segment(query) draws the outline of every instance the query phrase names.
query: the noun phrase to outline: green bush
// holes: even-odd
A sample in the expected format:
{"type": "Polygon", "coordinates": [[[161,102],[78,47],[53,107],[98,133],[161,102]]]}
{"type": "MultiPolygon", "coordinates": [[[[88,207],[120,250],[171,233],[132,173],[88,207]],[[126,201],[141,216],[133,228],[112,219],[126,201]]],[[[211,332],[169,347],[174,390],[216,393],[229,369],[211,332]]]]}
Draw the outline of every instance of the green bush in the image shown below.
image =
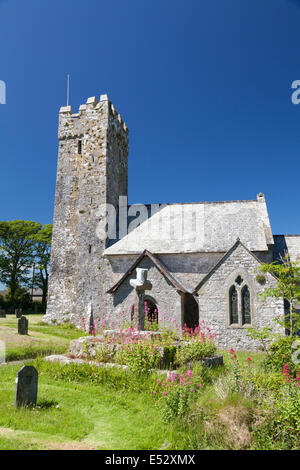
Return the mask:
{"type": "Polygon", "coordinates": [[[114,348],[113,348],[106,343],[99,343],[97,346],[95,353],[95,360],[99,362],[114,362],[115,352],[114,348]]]}
{"type": "Polygon", "coordinates": [[[293,351],[292,345],[296,339],[295,337],[291,336],[287,336],[281,338],[273,343],[270,347],[268,351],[268,355],[263,362],[264,366],[268,369],[269,368],[276,371],[282,371],[285,364],[288,364],[289,368],[294,376],[299,368],[294,362],[292,357],[293,351]]]}
{"type": "Polygon", "coordinates": [[[175,362],[179,365],[183,365],[189,362],[201,361],[204,357],[208,357],[213,356],[216,352],[216,347],[213,341],[209,340],[204,341],[197,339],[193,339],[184,344],[177,350],[175,358],[175,362]]]}
{"type": "Polygon", "coordinates": [[[254,429],[253,434],[254,441],[253,450],[300,450],[300,395],[299,388],[294,384],[286,384],[277,390],[277,394],[273,396],[274,404],[265,404],[264,408],[267,412],[262,425],[254,429]]]}
{"type": "Polygon", "coordinates": [[[165,397],[162,406],[162,415],[163,421],[167,423],[184,414],[190,409],[190,405],[192,397],[192,393],[190,391],[187,387],[175,387],[169,391],[165,397]]]}
{"type": "Polygon", "coordinates": [[[117,351],[115,358],[117,363],[127,365],[130,370],[135,372],[139,374],[142,373],[148,373],[152,369],[158,368],[161,362],[163,354],[162,347],[159,347],[149,342],[139,342],[135,344],[129,344],[125,345],[117,351]]]}

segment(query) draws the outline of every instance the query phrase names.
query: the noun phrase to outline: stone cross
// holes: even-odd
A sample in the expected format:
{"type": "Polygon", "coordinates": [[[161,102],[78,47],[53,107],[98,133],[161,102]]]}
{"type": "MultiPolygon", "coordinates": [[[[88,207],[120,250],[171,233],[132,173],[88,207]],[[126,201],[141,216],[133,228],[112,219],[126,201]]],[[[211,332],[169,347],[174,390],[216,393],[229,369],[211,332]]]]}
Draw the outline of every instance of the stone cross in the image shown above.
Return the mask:
{"type": "Polygon", "coordinates": [[[135,292],[134,313],[133,318],[134,328],[140,330],[144,330],[145,326],[145,313],[144,298],[144,294],[146,290],[152,290],[152,284],[147,278],[148,269],[136,268],[136,279],[130,279],[130,285],[135,288],[135,292]]]}
{"type": "Polygon", "coordinates": [[[21,317],[18,321],[18,334],[23,335],[27,335],[28,333],[28,320],[25,316],[21,316],[21,317]]]}
{"type": "Polygon", "coordinates": [[[36,369],[32,366],[23,366],[16,374],[15,400],[15,407],[26,406],[31,406],[36,405],[37,401],[38,379],[38,373],[36,369]]]}

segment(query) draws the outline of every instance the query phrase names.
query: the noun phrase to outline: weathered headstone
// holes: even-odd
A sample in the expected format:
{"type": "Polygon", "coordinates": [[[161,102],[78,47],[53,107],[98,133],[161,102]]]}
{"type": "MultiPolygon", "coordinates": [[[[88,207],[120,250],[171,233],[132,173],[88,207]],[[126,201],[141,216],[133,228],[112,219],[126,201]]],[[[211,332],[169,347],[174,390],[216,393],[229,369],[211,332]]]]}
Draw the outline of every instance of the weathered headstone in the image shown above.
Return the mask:
{"type": "Polygon", "coordinates": [[[134,328],[140,330],[144,330],[145,326],[145,313],[144,296],[145,290],[151,290],[152,286],[151,282],[147,279],[147,275],[148,269],[136,268],[136,279],[130,279],[130,285],[135,288],[135,298],[133,318],[134,328]]]}
{"type": "Polygon", "coordinates": [[[22,314],[22,309],[21,308],[17,308],[15,311],[16,315],[17,318],[21,318],[22,314]]]}
{"type": "Polygon", "coordinates": [[[4,309],[0,309],[0,318],[5,318],[6,316],[6,311],[4,309]]]}
{"type": "Polygon", "coordinates": [[[37,401],[38,381],[38,373],[36,369],[32,366],[24,366],[16,374],[15,402],[15,407],[26,406],[31,406],[36,405],[37,401]]]}
{"type": "Polygon", "coordinates": [[[25,316],[21,316],[21,317],[18,321],[18,334],[23,335],[27,335],[28,333],[28,320],[25,316]]]}

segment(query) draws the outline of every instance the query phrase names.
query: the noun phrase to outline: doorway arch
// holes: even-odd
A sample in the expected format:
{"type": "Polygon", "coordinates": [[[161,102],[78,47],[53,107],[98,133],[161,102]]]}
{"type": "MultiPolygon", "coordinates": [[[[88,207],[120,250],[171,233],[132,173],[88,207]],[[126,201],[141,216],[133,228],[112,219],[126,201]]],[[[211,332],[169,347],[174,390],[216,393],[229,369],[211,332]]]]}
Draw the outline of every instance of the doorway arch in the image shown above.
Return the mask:
{"type": "Polygon", "coordinates": [[[150,323],[158,323],[158,308],[156,302],[155,304],[155,300],[149,297],[146,297],[145,300],[145,316],[150,323]]]}
{"type": "Polygon", "coordinates": [[[192,294],[185,294],[184,299],[183,321],[183,326],[185,325],[189,328],[195,329],[199,324],[199,307],[198,303],[195,298],[192,294]]]}

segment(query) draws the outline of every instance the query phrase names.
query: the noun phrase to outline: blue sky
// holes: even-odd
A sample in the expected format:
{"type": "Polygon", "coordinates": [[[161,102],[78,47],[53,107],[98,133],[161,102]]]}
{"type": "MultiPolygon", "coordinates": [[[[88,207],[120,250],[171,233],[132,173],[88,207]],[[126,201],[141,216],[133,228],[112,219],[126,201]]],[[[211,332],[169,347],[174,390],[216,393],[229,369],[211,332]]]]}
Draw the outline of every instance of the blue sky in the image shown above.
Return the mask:
{"type": "Polygon", "coordinates": [[[91,96],[107,93],[130,129],[129,186],[129,203],[185,202],[254,199],[259,191],[265,192],[273,233],[300,233],[299,209],[300,205],[300,107],[291,103],[291,83],[300,78],[300,51],[299,46],[300,0],[290,0],[116,0],[112,2],[99,0],[0,0],[0,77],[7,85],[7,104],[0,106],[0,151],[1,159],[0,192],[2,202],[0,220],[25,219],[48,223],[52,221],[57,159],[57,124],[59,107],[66,104],[66,74],[71,74],[70,102],[74,111],[91,96]]]}

